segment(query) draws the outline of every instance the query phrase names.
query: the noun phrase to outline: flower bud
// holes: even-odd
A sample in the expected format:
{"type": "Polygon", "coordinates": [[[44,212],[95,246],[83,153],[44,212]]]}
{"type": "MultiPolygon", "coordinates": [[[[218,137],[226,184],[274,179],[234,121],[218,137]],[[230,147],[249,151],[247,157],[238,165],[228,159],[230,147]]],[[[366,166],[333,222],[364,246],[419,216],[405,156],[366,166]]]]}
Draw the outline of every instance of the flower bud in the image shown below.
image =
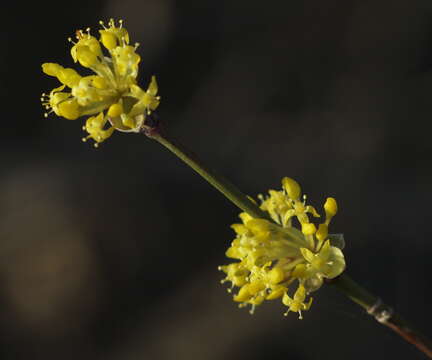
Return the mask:
{"type": "Polygon", "coordinates": [[[284,177],[282,181],[282,184],[289,197],[294,200],[298,200],[300,198],[301,192],[301,188],[300,186],[295,180],[288,177],[284,177]]]}
{"type": "Polygon", "coordinates": [[[80,112],[78,102],[74,99],[69,99],[65,101],[64,101],[59,104],[58,105],[58,111],[59,115],[69,120],[73,120],[77,119],[80,115],[80,112]]]}

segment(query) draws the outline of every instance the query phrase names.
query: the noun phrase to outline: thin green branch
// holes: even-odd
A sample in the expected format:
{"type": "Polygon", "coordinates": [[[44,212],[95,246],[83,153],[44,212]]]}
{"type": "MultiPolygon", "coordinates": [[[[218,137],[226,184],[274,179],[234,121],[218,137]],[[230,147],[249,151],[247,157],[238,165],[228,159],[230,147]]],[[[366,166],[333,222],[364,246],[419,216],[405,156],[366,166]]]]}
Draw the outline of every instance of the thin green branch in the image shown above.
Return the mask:
{"type": "Polygon", "coordinates": [[[221,192],[226,197],[239,208],[255,218],[263,218],[271,221],[271,220],[267,213],[263,211],[249,198],[239,190],[239,189],[226,179],[205,166],[204,166],[202,162],[198,160],[196,156],[189,151],[185,150],[184,147],[179,145],[178,143],[168,139],[165,135],[163,136],[158,132],[153,132],[146,135],[157,141],[173,153],[200,175],[215,188],[221,192]]]}

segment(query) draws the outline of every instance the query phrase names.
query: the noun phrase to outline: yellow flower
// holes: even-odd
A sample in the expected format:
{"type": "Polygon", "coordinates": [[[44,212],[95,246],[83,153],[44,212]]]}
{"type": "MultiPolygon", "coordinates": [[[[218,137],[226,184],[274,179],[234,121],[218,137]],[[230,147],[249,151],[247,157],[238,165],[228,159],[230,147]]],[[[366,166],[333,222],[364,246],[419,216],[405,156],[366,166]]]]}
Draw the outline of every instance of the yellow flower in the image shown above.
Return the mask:
{"type": "Polygon", "coordinates": [[[82,76],[73,69],[64,67],[55,63],[44,63],[42,67],[43,73],[57,78],[62,85],[54,89],[48,94],[42,94],[41,102],[48,111],[45,116],[52,112],[69,120],[74,120],[82,116],[90,115],[83,128],[88,134],[82,141],[92,138],[95,142],[95,146],[107,139],[116,130],[123,132],[139,132],[148,127],[146,120],[147,116],[158,107],[160,100],[156,78],[153,76],[146,92],[137,85],[136,80],[138,73],[138,68],[141,58],[136,52],[138,45],[133,46],[129,45],[129,35],[120,19],[118,27],[112,18],[106,27],[101,21],[103,29],[99,30],[100,36],[99,40],[90,34],[90,28],[84,32],[79,29],[76,33],[76,43],[69,39],[72,44],[71,55],[74,61],[93,71],[95,75],[82,76]],[[70,90],[64,92],[65,87],[70,90]]]}
{"type": "Polygon", "coordinates": [[[306,197],[301,200],[301,188],[295,180],[288,178],[283,178],[281,191],[270,190],[268,196],[259,196],[261,209],[268,212],[273,222],[263,219],[253,218],[244,212],[239,215],[242,223],[231,225],[237,235],[226,252],[226,256],[239,261],[218,268],[227,275],[222,282],[231,282],[230,293],[235,286],[240,289],[234,296],[234,301],[239,302],[241,307],[251,305],[251,313],[266,300],[282,299],[282,303],[288,307],[288,311],[297,312],[302,317],[302,311],[309,309],[312,303],[312,298],[306,299],[310,293],[319,289],[325,278],[331,279],[341,274],[345,268],[345,262],[343,254],[340,248],[340,236],[328,234],[328,227],[332,218],[337,212],[337,204],[335,199],[329,197],[324,204],[326,217],[324,222],[317,225],[311,222],[309,215],[316,217],[320,216],[312,206],[306,205],[305,201],[306,197]],[[287,294],[295,288],[293,298],[287,294]],[[296,219],[298,228],[293,224],[296,219]]]}
{"type": "Polygon", "coordinates": [[[297,289],[293,297],[294,298],[290,298],[287,293],[285,293],[282,300],[283,304],[287,306],[288,308],[287,312],[283,315],[287,316],[290,311],[299,313],[299,318],[302,319],[302,310],[307,310],[311,307],[313,299],[312,296],[309,300],[308,303],[304,303],[306,295],[306,290],[304,286],[300,284],[297,289]]]}

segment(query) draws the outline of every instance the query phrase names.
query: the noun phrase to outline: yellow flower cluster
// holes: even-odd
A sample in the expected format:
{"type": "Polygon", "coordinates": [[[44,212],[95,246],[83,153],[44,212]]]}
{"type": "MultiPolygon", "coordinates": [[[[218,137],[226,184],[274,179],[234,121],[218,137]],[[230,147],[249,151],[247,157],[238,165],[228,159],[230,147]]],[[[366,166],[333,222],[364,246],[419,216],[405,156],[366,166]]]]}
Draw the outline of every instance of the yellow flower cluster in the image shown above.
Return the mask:
{"type": "Polygon", "coordinates": [[[335,198],[327,198],[324,205],[325,215],[325,221],[317,226],[309,220],[309,215],[320,217],[316,210],[311,206],[305,204],[305,196],[301,197],[301,188],[295,180],[285,177],[282,181],[282,191],[269,190],[269,196],[259,196],[261,203],[260,208],[268,213],[273,222],[265,219],[253,218],[246,213],[239,214],[242,223],[231,225],[237,235],[226,253],[227,257],[239,260],[238,261],[218,268],[227,274],[222,283],[231,281],[232,287],[240,287],[239,291],[234,297],[234,301],[239,302],[241,307],[251,305],[251,313],[266,300],[271,300],[281,298],[284,305],[288,307],[286,314],[291,311],[300,313],[298,317],[302,318],[302,311],[309,309],[312,303],[312,297],[305,299],[312,292],[320,288],[325,278],[331,279],[341,274],[345,268],[345,260],[337,240],[338,236],[328,235],[328,227],[331,219],[337,212],[337,204],[335,198]],[[299,229],[293,226],[293,221],[299,225],[299,229]]]}
{"type": "Polygon", "coordinates": [[[99,30],[100,38],[98,39],[91,35],[89,28],[84,33],[81,29],[76,32],[76,42],[69,39],[72,44],[71,53],[74,62],[79,62],[83,67],[91,69],[96,75],[82,76],[73,69],[64,67],[55,63],[44,63],[41,68],[45,74],[56,77],[62,85],[54,89],[48,94],[42,94],[41,100],[44,106],[49,112],[45,113],[46,118],[50,112],[70,120],[74,120],[81,116],[90,115],[83,128],[89,134],[82,141],[92,138],[96,146],[111,136],[114,130],[125,132],[139,132],[145,125],[147,115],[158,107],[160,98],[157,94],[158,89],[155,77],[153,76],[147,90],[142,90],[136,82],[140,57],[136,52],[138,45],[133,46],[129,45],[129,35],[120,19],[118,27],[112,18],[107,27],[100,21],[103,30],[99,30]],[[108,55],[104,55],[103,47],[108,55]],[[63,90],[69,88],[69,93],[63,90]]]}

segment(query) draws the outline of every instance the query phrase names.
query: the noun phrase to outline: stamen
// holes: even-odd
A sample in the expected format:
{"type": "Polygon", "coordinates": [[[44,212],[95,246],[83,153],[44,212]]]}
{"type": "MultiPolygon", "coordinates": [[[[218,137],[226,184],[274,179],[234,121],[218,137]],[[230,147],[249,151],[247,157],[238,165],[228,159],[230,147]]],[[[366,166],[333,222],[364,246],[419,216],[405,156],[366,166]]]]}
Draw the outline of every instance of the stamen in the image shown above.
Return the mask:
{"type": "Polygon", "coordinates": [[[75,35],[77,40],[81,40],[84,36],[84,34],[82,30],[80,29],[81,30],[76,30],[75,35]]]}

